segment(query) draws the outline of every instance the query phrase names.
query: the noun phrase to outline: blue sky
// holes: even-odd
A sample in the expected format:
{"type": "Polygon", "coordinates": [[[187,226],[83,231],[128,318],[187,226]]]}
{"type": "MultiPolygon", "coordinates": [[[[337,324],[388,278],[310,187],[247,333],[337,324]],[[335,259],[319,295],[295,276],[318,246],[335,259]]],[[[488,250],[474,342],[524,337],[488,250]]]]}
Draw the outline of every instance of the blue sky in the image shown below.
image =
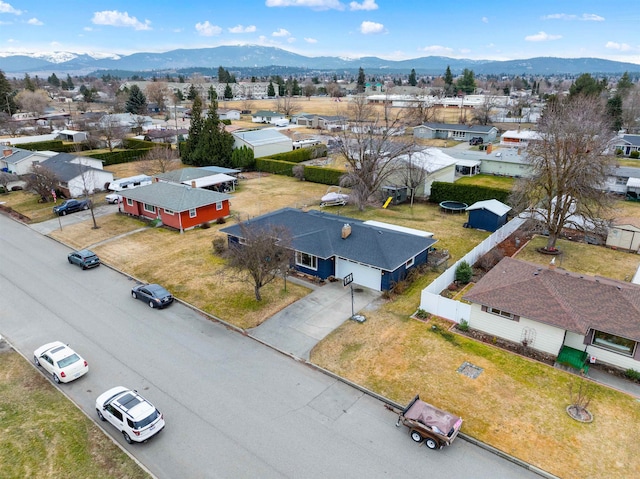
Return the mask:
{"type": "Polygon", "coordinates": [[[234,44],[258,44],[278,47],[309,56],[326,55],[348,57],[375,56],[396,60],[435,55],[459,58],[507,60],[540,56],[575,57],[587,56],[640,63],[640,0],[603,1],[583,0],[485,0],[434,1],[426,0],[139,0],[132,1],[110,0],[0,0],[0,52],[45,52],[60,51],[128,54],[143,51],[159,52],[182,48],[198,48],[234,44]]]}

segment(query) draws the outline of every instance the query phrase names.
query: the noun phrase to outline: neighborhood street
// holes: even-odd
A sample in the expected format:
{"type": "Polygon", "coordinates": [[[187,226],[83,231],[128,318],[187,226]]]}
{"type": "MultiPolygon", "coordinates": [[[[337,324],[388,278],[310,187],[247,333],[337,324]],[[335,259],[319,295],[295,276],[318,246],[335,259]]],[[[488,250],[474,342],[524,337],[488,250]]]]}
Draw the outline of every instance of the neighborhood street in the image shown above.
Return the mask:
{"type": "Polygon", "coordinates": [[[155,310],[131,298],[130,290],[137,283],[105,266],[86,271],[67,263],[68,248],[0,214],[0,333],[30,361],[34,348],[56,339],[68,343],[89,361],[89,373],[77,381],[57,386],[158,478],[224,478],[247,477],[274,478],[381,477],[514,478],[534,478],[539,476],[459,438],[446,449],[432,451],[411,441],[406,428],[395,428],[396,416],[379,401],[288,356],[210,320],[178,302],[164,310],[155,310]],[[147,444],[128,445],[111,425],[97,421],[94,406],[96,396],[117,384],[136,389],[163,412],[167,427],[147,444]]]}

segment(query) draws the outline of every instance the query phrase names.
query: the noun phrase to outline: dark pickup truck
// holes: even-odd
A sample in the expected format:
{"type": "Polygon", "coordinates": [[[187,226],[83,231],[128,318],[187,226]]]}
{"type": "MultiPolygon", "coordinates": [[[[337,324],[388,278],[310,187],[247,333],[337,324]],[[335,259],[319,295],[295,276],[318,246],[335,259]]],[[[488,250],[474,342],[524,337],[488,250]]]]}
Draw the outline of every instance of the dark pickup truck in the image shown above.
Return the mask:
{"type": "Polygon", "coordinates": [[[457,436],[460,430],[463,420],[459,417],[439,409],[423,401],[416,395],[406,408],[400,414],[396,426],[404,425],[408,427],[412,440],[419,443],[425,440],[425,445],[430,449],[439,449],[446,445],[450,445],[457,436]]]}
{"type": "Polygon", "coordinates": [[[73,213],[82,210],[88,210],[91,204],[89,199],[85,199],[81,200],[73,199],[69,199],[58,205],[53,207],[53,213],[59,216],[63,216],[69,213],[73,213]]]}

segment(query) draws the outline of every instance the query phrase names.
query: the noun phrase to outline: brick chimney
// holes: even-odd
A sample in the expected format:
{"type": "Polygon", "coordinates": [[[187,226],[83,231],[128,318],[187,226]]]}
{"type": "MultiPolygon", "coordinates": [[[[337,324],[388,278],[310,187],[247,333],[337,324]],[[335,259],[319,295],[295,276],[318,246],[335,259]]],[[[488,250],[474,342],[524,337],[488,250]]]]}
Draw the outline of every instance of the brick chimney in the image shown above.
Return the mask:
{"type": "Polygon", "coordinates": [[[13,150],[11,149],[3,149],[3,157],[6,158],[12,155],[13,154],[13,150]]]}
{"type": "Polygon", "coordinates": [[[344,239],[345,239],[350,236],[351,232],[351,228],[350,224],[344,224],[341,231],[341,238],[344,239]]]}
{"type": "Polygon", "coordinates": [[[194,180],[191,181],[191,186],[192,188],[196,188],[196,181],[194,180]]]}

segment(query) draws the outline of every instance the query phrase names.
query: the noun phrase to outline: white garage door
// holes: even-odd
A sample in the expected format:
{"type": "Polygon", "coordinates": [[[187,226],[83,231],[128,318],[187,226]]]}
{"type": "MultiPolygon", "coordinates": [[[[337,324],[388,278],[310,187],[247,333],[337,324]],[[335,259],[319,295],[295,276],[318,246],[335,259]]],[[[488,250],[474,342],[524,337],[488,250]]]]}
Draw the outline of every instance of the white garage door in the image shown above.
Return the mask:
{"type": "Polygon", "coordinates": [[[381,270],[356,263],[341,258],[337,258],[336,263],[336,277],[343,278],[351,272],[353,275],[353,283],[378,291],[381,290],[381,270]]]}

